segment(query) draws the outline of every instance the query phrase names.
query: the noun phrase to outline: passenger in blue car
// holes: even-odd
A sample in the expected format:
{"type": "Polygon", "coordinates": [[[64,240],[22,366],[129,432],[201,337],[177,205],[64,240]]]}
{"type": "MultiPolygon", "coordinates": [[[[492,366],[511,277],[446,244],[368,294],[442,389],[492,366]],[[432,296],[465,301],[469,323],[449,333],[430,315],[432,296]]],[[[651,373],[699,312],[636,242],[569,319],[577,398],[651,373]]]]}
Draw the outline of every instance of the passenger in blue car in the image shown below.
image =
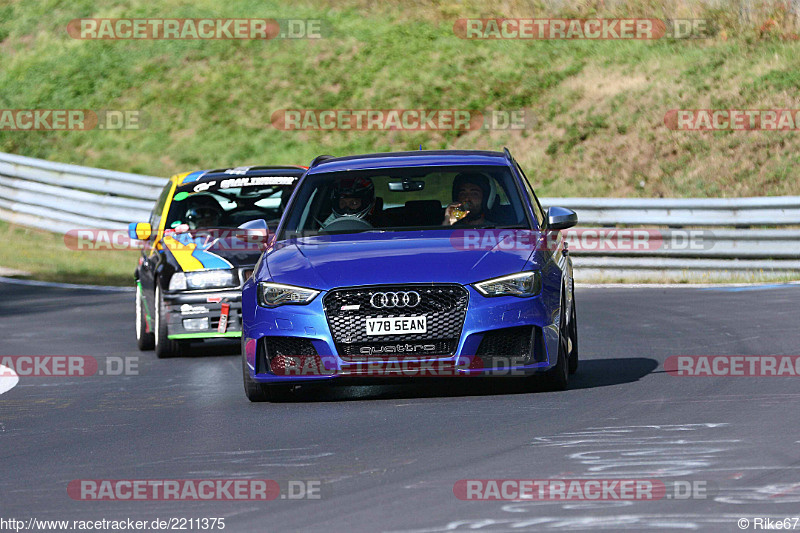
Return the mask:
{"type": "Polygon", "coordinates": [[[452,193],[453,203],[447,206],[442,224],[444,226],[464,226],[493,225],[494,223],[485,216],[496,200],[496,193],[489,179],[481,173],[460,173],[454,179],[452,193]]]}

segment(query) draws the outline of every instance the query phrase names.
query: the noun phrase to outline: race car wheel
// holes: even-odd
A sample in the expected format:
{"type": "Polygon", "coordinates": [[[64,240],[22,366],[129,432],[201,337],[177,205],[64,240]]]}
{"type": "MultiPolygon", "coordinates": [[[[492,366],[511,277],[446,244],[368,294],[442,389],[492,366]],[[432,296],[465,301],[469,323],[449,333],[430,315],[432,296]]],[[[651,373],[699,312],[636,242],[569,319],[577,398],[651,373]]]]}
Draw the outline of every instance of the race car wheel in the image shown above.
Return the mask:
{"type": "Polygon", "coordinates": [[[155,300],[155,341],[155,350],[157,358],[167,358],[179,355],[180,349],[180,342],[168,339],[168,331],[166,317],[166,306],[164,302],[160,287],[156,283],[155,300]]]}
{"type": "Polygon", "coordinates": [[[256,381],[250,376],[249,369],[247,365],[246,360],[243,353],[242,359],[243,371],[243,380],[245,393],[250,402],[256,402],[279,401],[286,398],[292,387],[291,385],[277,384],[263,384],[256,381]]]}
{"type": "Polygon", "coordinates": [[[569,342],[569,333],[568,324],[566,320],[566,307],[565,302],[562,298],[561,312],[559,324],[559,336],[557,362],[555,366],[543,375],[545,388],[552,391],[562,391],[567,389],[569,372],[568,365],[569,350],[568,346],[569,342]]]}
{"type": "Polygon", "coordinates": [[[574,290],[574,284],[573,282],[572,293],[572,302],[569,325],[569,366],[569,374],[574,374],[577,372],[579,364],[578,343],[578,330],[576,308],[574,290]]]}
{"type": "Polygon", "coordinates": [[[147,322],[146,307],[141,286],[137,281],[136,287],[135,308],[135,329],[138,349],[143,351],[150,350],[154,348],[155,337],[152,330],[148,331],[147,322]]]}
{"type": "Polygon", "coordinates": [[[258,382],[250,376],[249,366],[247,365],[244,336],[242,339],[242,363],[244,390],[247,397],[251,402],[279,401],[286,398],[294,386],[290,384],[266,384],[258,382]]]}
{"type": "Polygon", "coordinates": [[[250,375],[243,349],[242,358],[242,364],[244,388],[247,398],[252,402],[264,402],[269,400],[270,398],[269,390],[266,385],[255,381],[250,375]]]}

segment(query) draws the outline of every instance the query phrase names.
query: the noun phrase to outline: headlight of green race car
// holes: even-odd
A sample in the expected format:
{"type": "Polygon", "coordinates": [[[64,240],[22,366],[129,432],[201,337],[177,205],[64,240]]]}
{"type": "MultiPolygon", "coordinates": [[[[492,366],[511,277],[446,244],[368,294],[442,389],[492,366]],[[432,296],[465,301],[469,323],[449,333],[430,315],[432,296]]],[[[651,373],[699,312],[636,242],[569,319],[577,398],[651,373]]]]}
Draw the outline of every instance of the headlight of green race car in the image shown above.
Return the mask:
{"type": "Polygon", "coordinates": [[[234,287],[239,285],[233,270],[204,270],[206,271],[180,272],[175,273],[170,280],[169,286],[169,290],[189,290],[234,287]]]}

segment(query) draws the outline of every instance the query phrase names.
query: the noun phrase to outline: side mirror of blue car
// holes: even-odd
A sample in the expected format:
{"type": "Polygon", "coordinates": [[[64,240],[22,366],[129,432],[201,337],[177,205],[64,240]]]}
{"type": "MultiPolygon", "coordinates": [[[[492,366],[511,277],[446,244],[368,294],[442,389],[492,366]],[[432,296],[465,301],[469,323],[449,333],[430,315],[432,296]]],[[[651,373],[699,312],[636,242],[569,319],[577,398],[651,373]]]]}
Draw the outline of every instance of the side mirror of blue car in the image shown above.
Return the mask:
{"type": "Polygon", "coordinates": [[[573,210],[561,207],[551,207],[547,209],[548,229],[553,230],[563,230],[575,226],[578,221],[577,215],[573,210]]]}
{"type": "Polygon", "coordinates": [[[264,219],[257,219],[246,222],[240,225],[238,228],[246,231],[244,232],[243,239],[249,242],[267,242],[270,235],[267,223],[264,219]]]}

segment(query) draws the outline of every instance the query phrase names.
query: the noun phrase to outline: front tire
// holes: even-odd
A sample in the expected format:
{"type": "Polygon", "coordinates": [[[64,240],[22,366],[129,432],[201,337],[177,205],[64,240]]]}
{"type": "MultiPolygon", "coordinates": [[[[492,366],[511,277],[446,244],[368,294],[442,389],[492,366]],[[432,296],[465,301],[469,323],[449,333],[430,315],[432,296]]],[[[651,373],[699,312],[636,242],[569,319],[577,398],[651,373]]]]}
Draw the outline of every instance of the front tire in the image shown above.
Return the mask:
{"type": "Polygon", "coordinates": [[[250,375],[249,368],[243,354],[242,358],[243,374],[243,380],[245,393],[249,401],[254,403],[267,402],[274,402],[286,399],[290,392],[292,386],[283,384],[265,384],[255,381],[250,375]]]}
{"type": "Polygon", "coordinates": [[[544,384],[546,389],[552,391],[565,391],[568,387],[569,364],[568,359],[569,355],[568,346],[569,333],[566,319],[566,307],[564,302],[562,301],[559,325],[559,334],[557,363],[553,368],[545,373],[543,377],[544,384]]]}
{"type": "Polygon", "coordinates": [[[579,364],[578,341],[578,329],[576,308],[574,290],[574,285],[573,283],[572,294],[572,303],[570,316],[569,329],[570,350],[569,353],[569,374],[574,374],[577,372],[579,364]]]}
{"type": "Polygon", "coordinates": [[[261,402],[265,402],[270,400],[270,392],[267,386],[254,380],[250,375],[249,368],[247,364],[245,356],[243,351],[242,358],[243,381],[245,393],[249,401],[254,403],[261,402]]]}
{"type": "Polygon", "coordinates": [[[138,349],[142,351],[151,350],[154,348],[155,336],[152,330],[147,332],[147,324],[146,307],[142,290],[141,284],[137,281],[136,287],[135,310],[136,315],[135,322],[136,337],[138,349]]]}
{"type": "Polygon", "coordinates": [[[286,399],[294,385],[280,383],[266,384],[258,382],[250,375],[250,370],[247,364],[244,340],[244,333],[242,339],[242,361],[243,381],[245,393],[250,402],[266,402],[270,401],[274,402],[286,399]]]}
{"type": "Polygon", "coordinates": [[[176,341],[168,339],[168,330],[166,318],[166,305],[163,300],[163,296],[157,282],[156,281],[155,300],[155,353],[158,358],[168,358],[177,356],[180,352],[180,344],[176,341]]]}

